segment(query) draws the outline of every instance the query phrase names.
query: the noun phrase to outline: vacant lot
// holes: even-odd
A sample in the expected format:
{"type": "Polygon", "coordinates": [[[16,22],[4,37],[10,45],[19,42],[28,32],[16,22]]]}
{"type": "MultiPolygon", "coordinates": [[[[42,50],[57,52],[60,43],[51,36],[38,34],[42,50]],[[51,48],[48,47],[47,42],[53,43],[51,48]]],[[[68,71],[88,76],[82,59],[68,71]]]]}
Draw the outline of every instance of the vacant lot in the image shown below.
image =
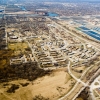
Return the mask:
{"type": "Polygon", "coordinates": [[[28,52],[26,51],[30,48],[28,48],[28,44],[24,42],[25,43],[21,42],[18,42],[20,43],[9,43],[8,48],[14,51],[14,55],[16,55],[16,56],[21,53],[22,54],[24,54],[26,52],[28,52]]]}
{"type": "MultiPolygon", "coordinates": [[[[71,76],[66,72],[66,69],[62,68],[64,69],[59,68],[61,69],[58,69],[54,71],[49,75],[44,76],[32,82],[29,82],[31,83],[27,86],[25,87],[19,86],[21,87],[17,90],[15,91],[17,92],[9,94],[5,92],[3,93],[5,93],[12,98],[14,98],[14,100],[33,100],[31,99],[36,100],[32,98],[36,98],[40,96],[41,97],[48,98],[48,100],[58,100],[58,98],[69,92],[72,87],[73,87],[75,80],[73,80],[71,76]]],[[[21,82],[19,81],[16,83],[15,84],[19,85],[18,84],[21,82]]],[[[5,100],[7,99],[3,99],[1,100],[5,100]]],[[[14,85],[14,81],[13,83],[14,85]]]]}
{"type": "Polygon", "coordinates": [[[63,70],[63,71],[58,70],[54,72],[49,76],[46,76],[42,78],[35,81],[33,86],[29,87],[31,88],[35,88],[32,90],[33,97],[40,94],[44,97],[49,98],[51,99],[49,100],[54,100],[59,97],[63,95],[68,92],[71,88],[73,86],[70,85],[73,80],[72,79],[68,73],[63,70]]]}
{"type": "Polygon", "coordinates": [[[12,56],[13,52],[12,50],[0,50],[0,68],[3,68],[9,65],[9,61],[12,56]]]}

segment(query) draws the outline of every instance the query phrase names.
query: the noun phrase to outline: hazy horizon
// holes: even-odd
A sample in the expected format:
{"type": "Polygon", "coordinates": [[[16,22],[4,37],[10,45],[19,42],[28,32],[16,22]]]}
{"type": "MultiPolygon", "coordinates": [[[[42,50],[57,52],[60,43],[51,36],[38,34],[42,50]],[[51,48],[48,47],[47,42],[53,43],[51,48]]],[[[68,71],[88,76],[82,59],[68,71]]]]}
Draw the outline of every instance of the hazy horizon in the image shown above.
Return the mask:
{"type": "Polygon", "coordinates": [[[15,1],[15,2],[28,1],[26,2],[30,1],[41,2],[100,2],[100,0],[27,0],[29,1],[25,0],[0,0],[1,4],[3,2],[7,2],[11,1],[9,2],[15,1]]]}

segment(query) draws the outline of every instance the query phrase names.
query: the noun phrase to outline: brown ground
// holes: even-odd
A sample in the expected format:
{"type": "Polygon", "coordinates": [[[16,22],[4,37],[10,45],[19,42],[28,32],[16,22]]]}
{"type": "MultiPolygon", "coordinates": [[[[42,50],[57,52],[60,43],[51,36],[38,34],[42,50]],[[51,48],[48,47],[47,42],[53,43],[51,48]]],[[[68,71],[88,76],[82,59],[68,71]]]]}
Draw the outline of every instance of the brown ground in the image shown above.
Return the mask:
{"type": "Polygon", "coordinates": [[[33,97],[38,94],[40,94],[44,97],[49,97],[50,99],[51,100],[56,100],[56,98],[57,98],[70,90],[71,88],[70,83],[71,85],[71,81],[68,81],[72,79],[71,78],[68,73],[67,73],[63,71],[57,71],[53,73],[49,76],[46,76],[42,78],[37,80],[38,81],[35,81],[33,86],[29,87],[32,88],[34,88],[34,90],[32,90],[33,97]]]}
{"type": "MultiPolygon", "coordinates": [[[[41,77],[43,78],[38,78],[38,79],[32,82],[29,83],[31,84],[27,85],[29,86],[23,87],[20,85],[19,84],[20,88],[14,93],[9,94],[5,92],[3,93],[7,94],[10,98],[13,98],[15,100],[32,100],[36,96],[40,95],[46,98],[49,98],[49,100],[58,100],[58,98],[62,96],[68,92],[73,86],[73,82],[75,82],[75,79],[74,81],[66,71],[65,73],[65,69],[58,69],[58,70],[51,72],[53,73],[47,76],[41,77]]],[[[21,81],[22,84],[22,82],[20,79],[19,81],[15,82],[17,81],[14,81],[12,82],[18,85],[21,81]]],[[[8,88],[1,88],[2,91],[4,91],[8,88]]],[[[0,95],[0,98],[3,98],[4,95],[0,95]]],[[[8,100],[4,98],[4,99],[1,100],[8,100]]]]}

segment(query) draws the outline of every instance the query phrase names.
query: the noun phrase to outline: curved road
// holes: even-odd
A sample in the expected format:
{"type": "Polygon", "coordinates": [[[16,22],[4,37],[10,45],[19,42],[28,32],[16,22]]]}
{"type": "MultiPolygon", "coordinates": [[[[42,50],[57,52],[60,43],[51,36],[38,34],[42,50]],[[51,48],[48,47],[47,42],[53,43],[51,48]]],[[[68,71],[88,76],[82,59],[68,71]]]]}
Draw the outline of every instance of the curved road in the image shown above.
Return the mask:
{"type": "MultiPolygon", "coordinates": [[[[73,100],[77,97],[86,86],[88,86],[88,85],[79,79],[77,78],[71,73],[70,68],[70,62],[69,60],[68,69],[68,73],[77,81],[73,88],[63,97],[58,100],[63,100],[69,96],[77,87],[79,83],[82,83],[84,87],[82,88],[81,89],[76,95],[75,95],[73,100]]],[[[87,69],[82,75],[83,77],[84,73],[86,73],[87,69]]]]}

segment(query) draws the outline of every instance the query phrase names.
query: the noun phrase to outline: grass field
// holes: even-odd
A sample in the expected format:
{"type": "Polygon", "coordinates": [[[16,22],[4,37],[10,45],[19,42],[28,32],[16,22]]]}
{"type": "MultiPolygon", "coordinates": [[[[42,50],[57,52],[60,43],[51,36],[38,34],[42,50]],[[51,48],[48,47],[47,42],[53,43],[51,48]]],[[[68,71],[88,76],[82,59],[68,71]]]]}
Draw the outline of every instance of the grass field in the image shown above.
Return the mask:
{"type": "Polygon", "coordinates": [[[28,48],[28,44],[24,42],[25,43],[20,42],[18,43],[10,43],[8,44],[8,48],[14,51],[14,55],[16,56],[20,54],[20,53],[23,54],[27,51],[26,50],[24,50],[28,48]]]}
{"type": "Polygon", "coordinates": [[[9,49],[14,50],[20,50],[20,48],[23,52],[24,50],[24,49],[28,47],[27,43],[23,43],[19,42],[21,43],[10,43],[8,46],[9,49]]]}
{"type": "Polygon", "coordinates": [[[0,68],[4,68],[2,67],[9,65],[10,58],[13,56],[13,51],[11,50],[0,50],[0,68]]]}
{"type": "Polygon", "coordinates": [[[10,43],[8,46],[8,50],[0,50],[0,68],[4,68],[2,67],[9,65],[10,61],[10,59],[14,56],[16,56],[20,54],[24,54],[25,53],[27,48],[28,48],[28,44],[26,43],[10,43]]]}

